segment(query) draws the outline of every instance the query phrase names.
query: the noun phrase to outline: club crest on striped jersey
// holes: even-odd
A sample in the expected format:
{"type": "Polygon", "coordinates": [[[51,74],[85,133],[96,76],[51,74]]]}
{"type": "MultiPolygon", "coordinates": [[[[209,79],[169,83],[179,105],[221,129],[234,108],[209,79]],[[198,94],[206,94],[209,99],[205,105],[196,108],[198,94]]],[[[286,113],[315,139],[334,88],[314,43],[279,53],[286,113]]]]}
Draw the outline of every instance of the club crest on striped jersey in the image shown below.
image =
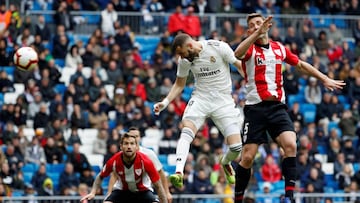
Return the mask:
{"type": "Polygon", "coordinates": [[[136,176],[137,174],[138,176],[141,175],[142,169],[135,169],[136,176]]]}
{"type": "Polygon", "coordinates": [[[210,56],[210,61],[211,63],[215,63],[216,61],[215,57],[214,56],[210,56]]]}

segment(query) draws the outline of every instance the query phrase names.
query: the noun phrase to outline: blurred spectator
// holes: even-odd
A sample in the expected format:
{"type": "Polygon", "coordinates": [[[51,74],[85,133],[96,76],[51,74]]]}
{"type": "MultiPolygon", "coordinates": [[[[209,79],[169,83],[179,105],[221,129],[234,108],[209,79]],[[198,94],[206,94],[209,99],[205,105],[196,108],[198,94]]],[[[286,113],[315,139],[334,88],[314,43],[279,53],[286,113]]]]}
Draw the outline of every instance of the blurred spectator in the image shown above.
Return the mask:
{"type": "Polygon", "coordinates": [[[360,77],[356,77],[354,82],[353,80],[353,82],[349,84],[349,95],[350,103],[357,101],[355,100],[360,101],[360,77]]]}
{"type": "MultiPolygon", "coordinates": [[[[49,178],[46,178],[43,183],[41,189],[39,190],[37,195],[40,196],[54,196],[55,194],[53,182],[54,181],[49,178]]],[[[47,200],[46,202],[53,203],[56,201],[53,200],[47,200]]],[[[46,201],[44,201],[42,202],[46,203],[44,202],[46,201]]]]}
{"type": "Polygon", "coordinates": [[[67,54],[67,49],[69,42],[67,37],[64,33],[63,35],[60,35],[58,41],[54,42],[53,46],[53,50],[52,53],[53,57],[57,59],[65,59],[67,54]]]}
{"type": "Polygon", "coordinates": [[[317,54],[317,50],[315,46],[315,42],[313,38],[308,38],[307,40],[306,38],[305,44],[302,51],[305,55],[308,58],[306,59],[311,59],[313,57],[317,54]]]}
{"type": "Polygon", "coordinates": [[[317,82],[317,79],[314,77],[309,77],[308,83],[305,87],[305,98],[307,103],[314,104],[320,104],[321,100],[322,100],[322,92],[320,86],[317,82]]]}
{"type": "Polygon", "coordinates": [[[91,166],[87,158],[84,154],[80,152],[80,145],[79,143],[75,143],[71,146],[73,146],[73,151],[69,153],[68,157],[68,161],[72,164],[71,168],[74,168],[74,171],[81,174],[85,168],[91,167],[91,166]]]}
{"type": "Polygon", "coordinates": [[[338,181],[339,189],[344,189],[350,186],[352,177],[354,175],[354,171],[353,170],[352,165],[344,164],[341,170],[341,171],[336,174],[335,175],[335,179],[338,181]]]}
{"type": "Polygon", "coordinates": [[[88,91],[90,98],[91,102],[93,102],[97,100],[99,98],[100,94],[100,89],[103,88],[102,82],[101,81],[99,77],[95,75],[91,78],[89,79],[91,79],[90,84],[88,91]]]}
{"type": "Polygon", "coordinates": [[[185,17],[185,25],[184,32],[188,34],[192,37],[198,38],[201,34],[201,25],[199,16],[195,15],[194,12],[194,7],[190,6],[187,9],[187,14],[185,17]]]}
{"type": "Polygon", "coordinates": [[[62,149],[60,149],[56,144],[55,146],[55,141],[53,137],[48,137],[50,138],[47,138],[46,144],[44,147],[44,149],[46,157],[46,163],[51,164],[58,164],[63,162],[63,153],[62,149]]]}
{"type": "MultiPolygon", "coordinates": [[[[343,153],[341,153],[341,148],[340,140],[338,139],[329,139],[329,144],[327,151],[327,158],[328,156],[327,162],[333,163],[340,159],[338,158],[337,157],[341,154],[342,154],[343,157],[343,153]]],[[[335,172],[335,169],[334,170],[335,172]]]]}
{"type": "MultiPolygon", "coordinates": [[[[308,196],[310,197],[305,197],[303,201],[305,203],[315,203],[320,201],[320,198],[315,196],[308,196]]],[[[309,183],[305,185],[305,187],[304,192],[307,193],[316,193],[314,184],[313,183],[309,183]]]]}
{"type": "Polygon", "coordinates": [[[77,67],[79,63],[83,63],[83,61],[79,53],[79,49],[77,45],[72,45],[68,53],[66,54],[65,61],[65,67],[73,68],[77,68],[77,67]]]}
{"type": "Polygon", "coordinates": [[[271,156],[273,155],[269,155],[265,158],[265,162],[264,164],[261,168],[261,175],[263,180],[265,181],[272,182],[276,182],[280,180],[282,175],[281,170],[278,164],[275,162],[273,157],[271,156]]]}
{"type": "Polygon", "coordinates": [[[177,6],[176,7],[175,12],[174,12],[169,16],[168,25],[168,30],[172,36],[174,36],[180,32],[182,32],[186,29],[184,29],[185,25],[185,17],[182,11],[182,7],[179,5],[177,6]]]}
{"type": "Polygon", "coordinates": [[[0,176],[0,182],[6,185],[7,187],[12,188],[14,187],[14,182],[15,170],[12,170],[7,162],[6,162],[1,165],[0,176]]]}
{"type": "Polygon", "coordinates": [[[119,151],[118,143],[110,143],[107,148],[108,148],[107,152],[104,156],[103,163],[104,166],[107,161],[108,160],[116,153],[119,151]]]}
{"type": "Polygon", "coordinates": [[[11,20],[11,16],[12,14],[10,10],[7,10],[5,3],[1,3],[0,8],[0,32],[3,32],[9,25],[11,20]]]}
{"type": "Polygon", "coordinates": [[[51,84],[50,78],[46,77],[43,77],[39,82],[39,88],[40,92],[42,95],[42,99],[44,102],[48,102],[52,100],[55,97],[56,93],[53,87],[51,84]]]}
{"type": "Polygon", "coordinates": [[[16,149],[12,144],[7,144],[6,150],[5,152],[6,160],[6,164],[7,162],[11,169],[11,170],[15,171],[21,168],[24,164],[24,154],[21,154],[21,151],[16,149]]]}
{"type": "Polygon", "coordinates": [[[328,42],[327,56],[328,56],[330,62],[333,63],[337,61],[340,61],[342,57],[343,53],[343,51],[341,45],[335,44],[333,40],[331,39],[329,39],[328,42]]]}
{"type": "Polygon", "coordinates": [[[37,192],[40,192],[41,189],[45,180],[48,178],[49,178],[47,174],[46,165],[45,163],[41,163],[39,166],[38,170],[34,173],[32,177],[30,182],[37,192]]]}
{"type": "Polygon", "coordinates": [[[74,110],[71,116],[71,120],[70,120],[72,128],[80,128],[82,129],[87,127],[88,120],[84,117],[84,112],[81,108],[79,104],[75,104],[74,106],[74,110]]]}
{"type": "Polygon", "coordinates": [[[296,44],[299,50],[301,50],[303,46],[303,42],[300,38],[296,32],[295,28],[291,26],[287,28],[287,33],[284,40],[284,44],[286,44],[290,45],[294,43],[296,44]]]}
{"type": "Polygon", "coordinates": [[[118,65],[115,60],[111,60],[109,63],[109,68],[108,66],[107,72],[108,78],[107,83],[114,85],[116,85],[119,81],[123,80],[123,74],[121,69],[118,65]]]}
{"type": "Polygon", "coordinates": [[[292,107],[290,108],[289,113],[290,117],[293,122],[296,121],[300,122],[303,126],[304,122],[304,119],[302,113],[300,113],[300,104],[298,102],[294,102],[292,107]]]}
{"type": "Polygon", "coordinates": [[[101,112],[100,110],[100,106],[98,101],[91,103],[91,111],[89,113],[89,123],[92,128],[99,128],[101,126],[101,122],[103,121],[107,121],[108,118],[105,112],[101,112]]]}
{"type": "Polygon", "coordinates": [[[351,181],[351,182],[349,186],[345,188],[344,187],[344,192],[352,194],[353,195],[351,195],[345,199],[347,200],[345,201],[352,201],[358,203],[360,199],[360,197],[354,197],[356,196],[354,195],[359,193],[359,186],[356,181],[352,180],[351,181]]]}
{"type": "Polygon", "coordinates": [[[15,90],[13,84],[13,83],[9,78],[7,73],[5,72],[7,71],[0,71],[0,88],[1,86],[0,92],[4,93],[7,92],[13,92],[15,90]]]}
{"type": "Polygon", "coordinates": [[[354,0],[350,1],[345,11],[346,15],[360,15],[360,11],[359,2],[357,0],[354,0]]]}
{"type": "MultiPolygon", "coordinates": [[[[16,129],[16,127],[13,122],[9,120],[10,121],[6,121],[4,128],[3,127],[2,138],[3,144],[10,144],[13,138],[13,137],[17,136],[16,129]]],[[[12,109],[14,105],[10,104],[12,105],[8,105],[11,106],[12,109]]]]}
{"type": "Polygon", "coordinates": [[[123,27],[120,27],[116,29],[116,33],[114,39],[115,39],[115,43],[121,47],[121,52],[124,53],[131,50],[133,48],[133,44],[130,37],[127,35],[123,27]]]}
{"type": "Polygon", "coordinates": [[[328,39],[329,39],[333,40],[334,44],[338,46],[341,46],[341,44],[343,41],[344,36],[343,35],[341,31],[342,30],[338,30],[336,24],[333,23],[329,25],[329,31],[327,35],[328,39]]]}
{"type": "Polygon", "coordinates": [[[100,154],[105,155],[107,150],[107,145],[106,140],[107,140],[109,136],[107,131],[104,129],[102,129],[98,131],[98,134],[95,140],[94,139],[93,148],[93,153],[96,154],[100,154]]]}
{"type": "Polygon", "coordinates": [[[147,82],[148,84],[145,88],[146,90],[147,100],[151,102],[155,102],[160,100],[161,98],[160,92],[160,88],[157,84],[157,82],[155,78],[149,78],[147,82]]]}
{"type": "Polygon", "coordinates": [[[46,163],[46,157],[44,149],[40,144],[38,137],[34,136],[30,144],[26,149],[25,158],[25,162],[28,163],[40,164],[41,163],[46,163]]]}
{"type": "Polygon", "coordinates": [[[101,29],[105,37],[112,36],[116,35],[115,34],[115,31],[114,24],[118,19],[118,17],[113,5],[113,4],[109,2],[106,7],[102,12],[101,10],[101,29]]]}
{"type": "Polygon", "coordinates": [[[51,31],[49,27],[48,26],[45,21],[45,17],[43,15],[39,15],[37,19],[38,21],[35,28],[35,35],[40,35],[43,42],[48,43],[50,42],[51,38],[51,31]]]}
{"type": "Polygon", "coordinates": [[[34,120],[33,128],[35,129],[39,128],[43,128],[47,127],[48,123],[50,119],[50,116],[48,114],[48,107],[46,103],[44,102],[43,101],[40,105],[40,109],[35,115],[33,120],[34,120]]]}
{"type": "Polygon", "coordinates": [[[210,182],[209,176],[208,175],[205,171],[205,170],[201,168],[197,171],[196,175],[194,179],[194,183],[193,183],[195,187],[194,188],[193,193],[196,194],[213,194],[213,187],[210,182]]]}
{"type": "MultiPolygon", "coordinates": [[[[95,61],[97,57],[95,56],[93,52],[95,48],[94,45],[89,42],[86,46],[85,51],[85,53],[81,55],[81,58],[83,62],[83,65],[86,67],[93,67],[94,63],[94,59],[95,61]]],[[[91,42],[91,39],[96,39],[92,37],[90,39],[91,42]]]]}
{"type": "Polygon", "coordinates": [[[353,143],[351,138],[345,136],[343,144],[342,151],[344,154],[345,158],[345,162],[348,163],[354,163],[358,158],[356,154],[356,150],[354,148],[353,143]]]}
{"type": "Polygon", "coordinates": [[[68,146],[72,146],[74,143],[78,143],[78,144],[82,145],[81,139],[78,133],[78,128],[74,126],[72,126],[71,129],[70,137],[67,140],[67,144],[68,146]]]}
{"type": "Polygon", "coordinates": [[[33,42],[34,44],[35,39],[34,35],[31,33],[29,28],[24,28],[21,33],[20,36],[19,34],[16,40],[16,43],[21,46],[30,46],[33,42]]]}
{"type": "Polygon", "coordinates": [[[175,154],[176,150],[177,138],[176,134],[173,130],[172,128],[168,128],[164,130],[164,135],[160,141],[159,142],[159,154],[175,154]]]}
{"type": "Polygon", "coordinates": [[[80,173],[79,182],[80,182],[79,187],[79,191],[82,184],[87,184],[85,185],[91,188],[93,184],[94,180],[94,176],[92,171],[91,168],[85,168],[81,174],[80,173]]]}
{"type": "Polygon", "coordinates": [[[309,173],[305,173],[307,174],[307,178],[306,176],[305,179],[302,180],[303,185],[305,186],[309,184],[312,184],[314,187],[314,192],[316,193],[320,193],[324,192],[324,189],[325,183],[323,179],[319,177],[319,172],[317,168],[313,167],[311,167],[309,173]]]}
{"type": "MultiPolygon", "coordinates": [[[[61,172],[59,179],[59,189],[60,187],[62,189],[67,188],[70,195],[74,195],[76,194],[78,189],[77,189],[80,182],[79,179],[74,170],[74,166],[72,163],[68,162],[65,164],[65,168],[63,172],[61,172]]],[[[77,163],[80,164],[82,163],[77,163]]]]}
{"type": "Polygon", "coordinates": [[[302,150],[302,151],[298,153],[297,160],[297,180],[300,180],[305,173],[310,170],[310,164],[308,155],[308,151],[306,150],[302,150]]]}
{"type": "Polygon", "coordinates": [[[356,137],[356,132],[358,120],[358,118],[354,117],[353,118],[352,111],[350,110],[344,110],[344,113],[343,111],[342,116],[338,125],[342,132],[343,138],[344,136],[348,136],[352,139],[356,137]]]}
{"type": "Polygon", "coordinates": [[[73,16],[70,14],[67,2],[66,1],[62,1],[57,9],[55,14],[54,17],[55,26],[62,25],[64,26],[66,31],[73,31],[75,23],[74,22],[73,16]]]}
{"type": "Polygon", "coordinates": [[[92,73],[91,77],[95,77],[96,76],[100,78],[102,83],[107,83],[108,79],[109,78],[105,68],[101,65],[101,61],[99,60],[95,60],[93,65],[92,72],[92,73]]]}

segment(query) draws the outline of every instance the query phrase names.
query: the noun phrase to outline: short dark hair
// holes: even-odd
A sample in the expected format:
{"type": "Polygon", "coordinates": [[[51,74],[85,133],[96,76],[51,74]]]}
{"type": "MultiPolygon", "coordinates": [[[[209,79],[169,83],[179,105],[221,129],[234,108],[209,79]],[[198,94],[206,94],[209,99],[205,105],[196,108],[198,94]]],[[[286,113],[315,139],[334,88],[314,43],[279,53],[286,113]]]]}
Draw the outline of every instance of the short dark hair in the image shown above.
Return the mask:
{"type": "Polygon", "coordinates": [[[122,135],[120,140],[120,144],[122,144],[125,138],[130,138],[130,137],[135,139],[135,143],[137,144],[136,137],[134,135],[127,133],[126,133],[122,135]]]}
{"type": "Polygon", "coordinates": [[[252,13],[248,14],[246,19],[247,23],[248,24],[251,19],[256,17],[260,17],[264,19],[265,19],[263,15],[259,13],[252,13]]]}
{"type": "Polygon", "coordinates": [[[187,40],[191,39],[190,35],[183,33],[179,33],[181,34],[176,35],[173,41],[172,48],[172,53],[175,54],[175,52],[177,48],[177,47],[181,47],[187,40]]]}

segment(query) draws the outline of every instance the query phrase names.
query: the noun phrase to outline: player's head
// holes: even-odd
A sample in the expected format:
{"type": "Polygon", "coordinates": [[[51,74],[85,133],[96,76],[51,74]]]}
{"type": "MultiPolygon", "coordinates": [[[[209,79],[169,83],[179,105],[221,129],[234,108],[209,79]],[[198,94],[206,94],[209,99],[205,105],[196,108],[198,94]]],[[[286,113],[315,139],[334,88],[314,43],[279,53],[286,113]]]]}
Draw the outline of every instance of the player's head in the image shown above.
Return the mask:
{"type": "Polygon", "coordinates": [[[140,131],[137,127],[132,126],[132,127],[129,128],[128,133],[128,134],[132,135],[136,137],[137,144],[140,145],[141,132],[140,131]]]}
{"type": "Polygon", "coordinates": [[[174,38],[172,46],[173,53],[177,54],[182,58],[184,58],[190,61],[193,61],[196,56],[197,58],[198,54],[194,48],[193,39],[187,34],[182,33],[180,34],[179,34],[174,38]]]}
{"type": "Polygon", "coordinates": [[[263,14],[257,13],[252,13],[247,15],[247,21],[248,29],[247,31],[249,35],[256,31],[261,25],[264,21],[265,20],[264,16],[261,15],[263,14]]]}
{"type": "Polygon", "coordinates": [[[135,136],[128,133],[126,133],[122,135],[120,142],[121,150],[123,151],[124,155],[124,156],[131,157],[135,154],[138,148],[138,146],[137,141],[135,136]]]}

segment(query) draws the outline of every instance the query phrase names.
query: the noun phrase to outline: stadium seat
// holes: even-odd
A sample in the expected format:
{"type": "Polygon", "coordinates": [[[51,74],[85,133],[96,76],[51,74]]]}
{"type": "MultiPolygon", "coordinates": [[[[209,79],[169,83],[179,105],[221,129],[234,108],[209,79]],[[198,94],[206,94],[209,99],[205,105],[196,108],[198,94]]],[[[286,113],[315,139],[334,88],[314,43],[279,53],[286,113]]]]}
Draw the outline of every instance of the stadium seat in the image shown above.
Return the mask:
{"type": "Polygon", "coordinates": [[[322,145],[318,145],[317,148],[318,152],[321,154],[327,154],[327,147],[322,145]]]}
{"type": "Polygon", "coordinates": [[[101,16],[98,14],[83,14],[82,16],[86,19],[86,23],[91,24],[99,24],[101,19],[101,16]]]}
{"type": "Polygon", "coordinates": [[[83,67],[82,71],[82,75],[83,74],[85,78],[89,79],[91,77],[92,69],[91,67],[83,67]]]}
{"type": "Polygon", "coordinates": [[[300,105],[300,113],[311,112],[316,112],[316,106],[315,104],[303,103],[300,105]]]}
{"type": "Polygon", "coordinates": [[[47,164],[48,169],[47,172],[54,173],[60,173],[64,171],[65,165],[64,163],[59,163],[57,164],[47,164]]]}
{"type": "Polygon", "coordinates": [[[168,164],[167,160],[168,158],[166,154],[159,154],[158,157],[160,161],[163,165],[166,164],[168,164]]]}
{"type": "Polygon", "coordinates": [[[65,91],[66,93],[67,88],[65,84],[58,83],[60,84],[56,84],[55,87],[54,86],[56,92],[62,94],[60,95],[64,95],[65,91]]]}
{"type": "Polygon", "coordinates": [[[30,183],[33,175],[35,173],[33,172],[25,172],[23,171],[24,182],[26,183],[30,183]]]}
{"type": "Polygon", "coordinates": [[[25,87],[26,86],[22,83],[14,83],[15,94],[16,93],[20,94],[24,93],[25,87]]]}
{"type": "Polygon", "coordinates": [[[19,93],[13,92],[8,92],[4,94],[4,103],[7,104],[16,104],[16,100],[19,95],[19,93]]]}
{"type": "Polygon", "coordinates": [[[107,94],[110,99],[113,99],[114,95],[114,87],[115,89],[114,85],[110,84],[108,84],[104,86],[105,89],[107,94]]]}
{"type": "Polygon", "coordinates": [[[57,65],[62,68],[64,68],[65,64],[65,60],[64,59],[56,58],[54,60],[56,65],[57,65]]]}
{"type": "Polygon", "coordinates": [[[335,18],[334,20],[333,18],[333,22],[337,27],[338,28],[346,28],[348,26],[344,19],[335,18]]]}
{"type": "Polygon", "coordinates": [[[23,168],[22,166],[22,171],[25,172],[29,172],[33,173],[37,171],[38,169],[38,165],[31,163],[26,163],[28,164],[24,164],[23,168]]]}
{"type": "Polygon", "coordinates": [[[172,165],[163,165],[163,167],[164,171],[168,173],[169,174],[173,174],[175,172],[176,168],[176,166],[172,165]]]}
{"type": "Polygon", "coordinates": [[[96,174],[100,172],[101,171],[101,167],[98,165],[92,165],[92,169],[95,173],[96,174]]]}
{"type": "Polygon", "coordinates": [[[328,162],[326,163],[322,163],[321,168],[323,172],[327,175],[329,175],[333,176],[334,174],[334,163],[328,162]]]}
{"type": "Polygon", "coordinates": [[[302,114],[304,114],[304,122],[307,123],[311,123],[315,122],[316,114],[316,112],[314,111],[306,111],[302,114]]]}

